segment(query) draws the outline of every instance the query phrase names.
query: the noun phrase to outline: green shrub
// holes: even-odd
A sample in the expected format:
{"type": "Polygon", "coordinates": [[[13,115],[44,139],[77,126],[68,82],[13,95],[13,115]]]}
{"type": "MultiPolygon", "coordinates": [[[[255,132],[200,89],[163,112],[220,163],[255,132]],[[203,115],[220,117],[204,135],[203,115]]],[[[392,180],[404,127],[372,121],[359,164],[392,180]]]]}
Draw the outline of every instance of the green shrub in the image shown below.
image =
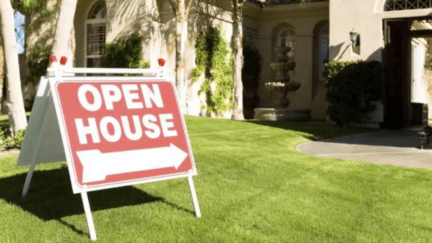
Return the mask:
{"type": "Polygon", "coordinates": [[[27,64],[30,72],[29,76],[25,77],[24,81],[38,82],[41,76],[43,76],[46,74],[47,70],[50,60],[52,45],[48,45],[46,38],[41,38],[34,44],[27,57],[27,64]]]}
{"type": "Polygon", "coordinates": [[[259,77],[261,70],[261,57],[257,49],[250,45],[245,44],[243,50],[244,63],[242,71],[243,95],[244,117],[246,119],[254,119],[254,108],[258,107],[259,99],[257,93],[259,82],[259,77]]]}
{"type": "Polygon", "coordinates": [[[7,130],[0,130],[0,145],[2,149],[20,148],[23,142],[25,135],[25,129],[21,129],[23,130],[18,130],[16,135],[14,136],[7,137],[7,130]]]}
{"type": "Polygon", "coordinates": [[[350,62],[331,62],[326,65],[324,72],[326,79],[325,86],[327,90],[326,95],[326,99],[329,104],[328,108],[328,112],[330,119],[336,122],[340,126],[348,126],[350,122],[360,122],[365,119],[369,119],[368,114],[376,108],[370,101],[379,101],[382,97],[383,71],[381,63],[376,61],[368,62],[360,61],[350,62]]]}
{"type": "MultiPolygon", "coordinates": [[[[31,83],[35,85],[38,84],[41,77],[42,76],[46,75],[50,60],[52,45],[47,45],[47,38],[43,37],[37,41],[28,52],[26,59],[26,62],[29,69],[29,75],[22,78],[22,83],[27,84],[31,83]]],[[[26,97],[25,102],[25,107],[26,111],[30,111],[32,106],[34,102],[34,95],[26,97]]]]}
{"type": "Polygon", "coordinates": [[[118,41],[114,43],[106,43],[104,49],[103,55],[101,59],[102,67],[115,68],[146,68],[150,67],[150,63],[142,58],[142,47],[141,45],[142,39],[138,33],[134,33],[126,39],[121,41],[118,41]]]}

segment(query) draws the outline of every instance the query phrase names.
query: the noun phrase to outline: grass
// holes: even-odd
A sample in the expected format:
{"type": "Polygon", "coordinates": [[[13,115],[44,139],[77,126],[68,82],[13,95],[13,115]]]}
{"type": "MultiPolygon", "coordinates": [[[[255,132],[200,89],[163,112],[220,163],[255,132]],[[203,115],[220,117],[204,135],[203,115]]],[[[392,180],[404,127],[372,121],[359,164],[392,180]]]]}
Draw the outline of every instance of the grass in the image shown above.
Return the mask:
{"type": "MultiPolygon", "coordinates": [[[[8,119],[9,119],[8,115],[4,114],[2,115],[0,115],[0,129],[3,130],[8,129],[9,127],[9,123],[8,119]]],[[[27,119],[28,117],[29,119],[30,113],[31,112],[26,112],[27,119]]]]}
{"type": "MultiPolygon", "coordinates": [[[[379,165],[310,156],[296,151],[295,146],[313,137],[325,137],[338,136],[365,131],[360,129],[347,129],[326,125],[309,125],[300,123],[274,122],[242,122],[192,117],[187,117],[187,124],[196,162],[198,174],[194,179],[203,218],[195,218],[186,178],[88,193],[99,242],[426,242],[432,238],[432,215],[431,206],[432,171],[379,165]]],[[[37,165],[28,197],[22,200],[20,194],[28,167],[16,167],[17,154],[0,158],[0,242],[89,242],[88,232],[80,196],[72,193],[65,162],[37,165]]]]}
{"type": "Polygon", "coordinates": [[[9,115],[0,115],[0,129],[3,130],[7,129],[9,127],[8,116],[9,115]]]}

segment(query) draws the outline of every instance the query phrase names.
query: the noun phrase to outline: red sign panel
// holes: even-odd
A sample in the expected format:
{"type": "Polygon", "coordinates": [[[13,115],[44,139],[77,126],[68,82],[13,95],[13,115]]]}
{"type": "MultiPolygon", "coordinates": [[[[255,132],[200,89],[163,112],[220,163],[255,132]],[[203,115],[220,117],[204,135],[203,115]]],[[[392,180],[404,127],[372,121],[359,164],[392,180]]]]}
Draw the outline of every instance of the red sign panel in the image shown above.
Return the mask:
{"type": "Polygon", "coordinates": [[[56,84],[55,89],[57,96],[53,96],[61,112],[62,118],[63,136],[67,137],[69,151],[65,151],[68,159],[74,192],[78,192],[82,190],[94,190],[144,182],[185,175],[196,174],[193,157],[184,122],[178,103],[173,85],[169,82],[163,81],[131,81],[105,81],[95,82],[63,81],[56,84]]]}

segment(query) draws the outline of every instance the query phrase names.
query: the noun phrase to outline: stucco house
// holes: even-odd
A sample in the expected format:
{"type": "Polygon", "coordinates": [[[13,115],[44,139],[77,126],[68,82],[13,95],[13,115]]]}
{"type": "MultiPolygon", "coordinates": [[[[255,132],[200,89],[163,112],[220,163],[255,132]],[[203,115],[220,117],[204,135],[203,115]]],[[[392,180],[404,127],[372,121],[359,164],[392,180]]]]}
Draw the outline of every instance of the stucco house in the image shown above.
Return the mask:
{"type": "MultiPolygon", "coordinates": [[[[310,109],[312,120],[327,120],[323,71],[324,64],[329,61],[366,60],[376,60],[382,62],[389,72],[387,81],[383,84],[384,92],[382,101],[377,103],[377,107],[370,122],[371,125],[398,128],[411,123],[413,119],[413,103],[425,103],[432,109],[429,87],[429,57],[432,32],[432,0],[311,0],[309,4],[300,4],[300,0],[268,0],[263,3],[259,1],[246,1],[243,9],[244,19],[243,24],[245,41],[255,46],[262,57],[262,68],[258,93],[260,100],[259,107],[272,107],[271,95],[263,83],[271,81],[275,75],[269,66],[276,58],[274,50],[280,38],[290,38],[293,42],[293,59],[297,64],[291,75],[302,86],[295,92],[289,93],[290,107],[294,109],[310,109]],[[357,38],[353,44],[352,33],[357,33],[357,38]]],[[[143,58],[149,60],[152,67],[157,67],[157,59],[161,57],[167,60],[167,68],[173,76],[175,65],[175,20],[173,12],[167,0],[136,0],[132,1],[110,0],[78,0],[74,23],[73,34],[69,44],[73,65],[77,67],[96,67],[100,65],[100,58],[103,45],[107,42],[112,42],[137,31],[143,36],[143,58]]],[[[232,10],[229,1],[207,0],[193,8],[189,20],[189,34],[186,49],[186,71],[189,81],[195,64],[195,41],[198,34],[206,30],[209,25],[222,27],[226,41],[230,42],[232,33],[232,10]]],[[[202,99],[199,94],[200,83],[189,83],[187,90],[187,114],[200,115],[202,99]]],[[[31,50],[32,44],[44,36],[52,37],[53,24],[46,23],[25,37],[27,48],[31,50]]],[[[50,0],[47,5],[47,9],[55,9],[56,1],[50,0]]]]}

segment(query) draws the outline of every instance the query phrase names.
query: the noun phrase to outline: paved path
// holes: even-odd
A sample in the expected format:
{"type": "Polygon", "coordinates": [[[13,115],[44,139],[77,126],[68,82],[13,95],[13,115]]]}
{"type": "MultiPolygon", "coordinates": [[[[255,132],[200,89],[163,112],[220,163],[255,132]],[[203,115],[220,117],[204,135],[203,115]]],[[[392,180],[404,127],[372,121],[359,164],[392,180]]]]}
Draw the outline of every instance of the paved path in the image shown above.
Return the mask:
{"type": "Polygon", "coordinates": [[[421,144],[416,133],[422,129],[420,127],[401,130],[380,130],[353,135],[315,141],[297,146],[298,151],[311,154],[318,156],[338,158],[349,160],[355,160],[373,163],[418,168],[432,169],[432,149],[420,150],[419,148],[421,144]]]}

